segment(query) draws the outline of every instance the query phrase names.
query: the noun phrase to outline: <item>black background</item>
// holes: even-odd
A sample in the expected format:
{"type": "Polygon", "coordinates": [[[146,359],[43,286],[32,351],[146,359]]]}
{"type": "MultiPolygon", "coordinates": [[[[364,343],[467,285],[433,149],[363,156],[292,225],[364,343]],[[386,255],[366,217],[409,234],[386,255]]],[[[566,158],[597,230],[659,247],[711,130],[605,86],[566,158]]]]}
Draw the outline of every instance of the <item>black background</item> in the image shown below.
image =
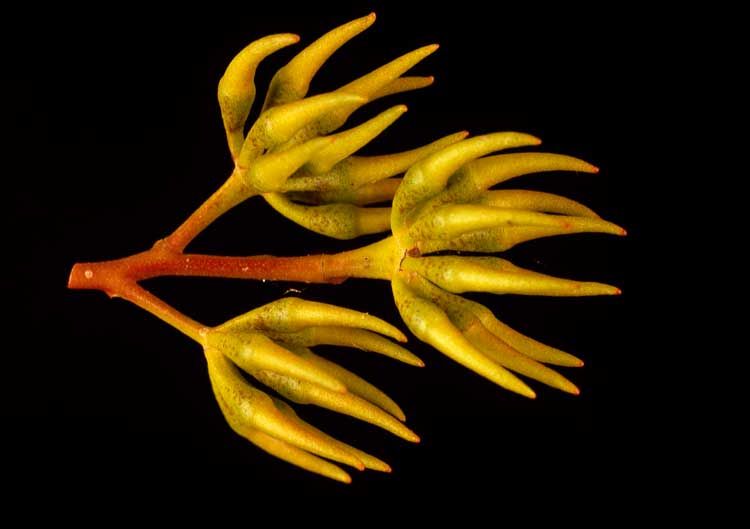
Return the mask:
{"type": "MultiPolygon", "coordinates": [[[[151,476],[174,466],[193,472],[209,464],[238,465],[246,489],[283,488],[287,494],[406,497],[417,492],[469,493],[526,478],[534,482],[535,491],[607,486],[628,454],[626,424],[632,422],[616,382],[630,352],[630,320],[640,288],[631,264],[641,233],[633,187],[641,177],[629,173],[623,130],[631,117],[630,97],[639,83],[617,13],[492,9],[471,3],[436,6],[368,2],[343,6],[186,9],[170,16],[144,11],[66,11],[19,15],[20,36],[7,46],[5,117],[14,133],[8,141],[11,163],[8,238],[15,258],[6,260],[2,288],[13,308],[7,331],[22,335],[21,345],[6,349],[2,406],[6,463],[47,473],[61,465],[78,469],[137,469],[151,476]],[[435,86],[366,105],[349,123],[356,123],[389,106],[406,102],[410,111],[363,151],[368,155],[409,149],[465,128],[474,135],[501,130],[524,130],[544,139],[543,150],[575,155],[602,167],[598,175],[559,173],[520,178],[513,186],[557,192],[588,204],[605,218],[626,227],[631,236],[580,235],[527,243],[507,253],[516,264],[556,275],[615,284],[625,290],[622,297],[572,299],[473,295],[516,329],[584,358],[585,368],[563,370],[583,391],[578,398],[532,383],[539,396],[532,402],[496,387],[411,337],[409,347],[429,365],[422,370],[357,351],[334,349],[323,352],[381,387],[405,408],[409,426],[423,438],[420,445],[409,444],[371,426],[327,411],[296,406],[301,416],[330,433],[390,462],[394,474],[352,473],[355,483],[346,487],[308,473],[266,455],[233,433],[224,421],[212,396],[200,347],[148,314],[100,293],[66,291],[68,269],[77,261],[108,259],[141,251],[175,227],[221,183],[231,170],[215,96],[216,84],[232,55],[255,38],[275,32],[297,32],[305,45],[329,29],[375,9],[377,24],[336,53],[314,80],[311,93],[326,92],[418,46],[438,41],[442,48],[413,70],[417,74],[437,76],[435,86]]],[[[368,311],[404,328],[384,282],[352,280],[338,286],[261,283],[213,279],[164,278],[145,283],[149,289],[196,319],[211,325],[285,295],[289,286],[303,290],[300,296],[368,311]]],[[[280,217],[258,198],[223,216],[191,245],[191,251],[232,255],[335,252],[379,237],[354,242],[327,240],[280,217]]],[[[274,54],[260,66],[256,79],[260,101],[272,73],[292,56],[294,47],[274,54]]]]}

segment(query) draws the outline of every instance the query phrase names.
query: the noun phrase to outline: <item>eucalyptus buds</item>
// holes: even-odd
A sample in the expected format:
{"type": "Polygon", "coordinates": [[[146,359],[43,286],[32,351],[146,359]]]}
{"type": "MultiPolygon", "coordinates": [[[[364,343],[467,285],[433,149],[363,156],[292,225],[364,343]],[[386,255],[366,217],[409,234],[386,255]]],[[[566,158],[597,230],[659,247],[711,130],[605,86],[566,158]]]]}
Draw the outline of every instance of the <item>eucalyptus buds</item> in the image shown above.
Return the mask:
{"type": "Polygon", "coordinates": [[[382,391],[350,371],[313,353],[308,347],[325,344],[342,345],[373,351],[413,365],[424,365],[417,357],[382,335],[404,342],[406,337],[396,328],[373,316],[348,309],[294,298],[285,298],[261,307],[205,332],[202,341],[209,367],[209,373],[217,400],[227,420],[235,431],[269,453],[304,468],[347,483],[351,479],[343,470],[317,456],[349,465],[361,470],[365,468],[389,472],[391,467],[380,460],[330,437],[298,418],[289,406],[251,386],[238,370],[243,371],[297,404],[313,404],[369,422],[411,442],[419,442],[419,437],[404,425],[405,415],[399,406],[382,391]]]}
{"type": "Polygon", "coordinates": [[[255,96],[254,73],[260,61],[275,51],[298,41],[297,35],[283,34],[269,36],[250,44],[231,61],[219,85],[219,99],[224,125],[235,167],[232,177],[236,203],[260,193],[274,209],[291,220],[315,232],[341,239],[351,239],[360,235],[389,231],[391,212],[390,207],[366,207],[371,204],[391,200],[400,181],[394,178],[424,156],[465,137],[465,133],[454,134],[424,147],[401,153],[383,156],[355,157],[356,152],[375,138],[407,111],[406,105],[397,105],[353,128],[331,135],[344,124],[352,113],[369,101],[397,93],[429,86],[433,77],[401,77],[404,73],[436,50],[438,45],[425,46],[404,55],[330,93],[307,96],[311,80],[329,57],[339,48],[374,23],[376,17],[372,14],[343,25],[327,33],[300,52],[273,76],[261,113],[245,136],[244,129],[255,96]]]}
{"type": "Polygon", "coordinates": [[[312,404],[365,421],[414,443],[420,438],[406,426],[404,412],[387,394],[357,375],[317,355],[310,349],[320,345],[339,345],[369,351],[418,367],[424,363],[396,342],[406,342],[405,334],[381,319],[358,311],[289,297],[270,303],[211,329],[175,309],[140,285],[139,281],[165,275],[299,281],[337,284],[353,277],[390,281],[395,303],[405,323],[416,336],[468,368],[511,391],[534,399],[535,393],[518,375],[576,395],[579,388],[547,365],[574,367],[583,364],[578,358],[523,336],[498,320],[488,308],[457,295],[469,292],[556,296],[619,295],[620,289],[609,285],[558,278],[523,269],[497,257],[472,255],[503,251],[525,241],[562,234],[592,232],[625,235],[625,231],[576,201],[548,193],[491,187],[526,174],[545,171],[599,172],[596,167],[570,156],[534,152],[488,155],[501,150],[539,145],[538,138],[518,132],[494,133],[467,139],[467,132],[455,133],[418,148],[390,155],[362,157],[355,154],[403,115],[407,107],[398,104],[348,130],[337,132],[357,109],[374,99],[431,85],[433,77],[403,77],[406,72],[437,49],[436,45],[420,47],[329,93],[307,96],[311,79],[336,50],[375,22],[374,13],[331,30],[301,51],[274,75],[257,119],[247,126],[255,95],[254,74],[261,59],[300,40],[295,34],[275,34],[250,43],[231,61],[219,83],[218,100],[234,169],[228,180],[170,235],[156,242],[150,249],[121,259],[74,265],[69,280],[69,288],[102,290],[110,296],[126,299],[171,325],[203,346],[212,388],[224,416],[236,432],[270,454],[308,470],[347,483],[351,477],[331,461],[357,468],[390,472],[389,464],[331,437],[300,419],[288,405],[255,387],[250,378],[297,404],[312,404]],[[392,235],[372,244],[331,255],[245,257],[186,254],[184,249],[210,224],[228,210],[253,195],[261,195],[278,212],[307,229],[342,240],[390,230],[392,235]]]}
{"type": "Polygon", "coordinates": [[[575,357],[522,336],[497,320],[486,307],[455,295],[466,292],[559,296],[619,295],[620,289],[605,284],[556,278],[517,267],[506,260],[494,257],[443,255],[427,256],[433,252],[455,250],[488,253],[507,249],[518,243],[542,237],[581,232],[597,232],[624,235],[623,229],[600,218],[588,208],[572,200],[547,193],[518,190],[488,190],[494,185],[528,173],[559,170],[598,172],[594,166],[572,157],[545,153],[519,153],[482,157],[497,150],[540,144],[538,139],[525,134],[511,132],[491,134],[461,141],[423,159],[409,169],[394,198],[392,220],[396,268],[392,278],[394,298],[404,321],[415,335],[455,360],[506,389],[533,398],[536,394],[511,371],[574,394],[579,391],[572,383],[544,365],[581,366],[582,362],[575,357]]]}

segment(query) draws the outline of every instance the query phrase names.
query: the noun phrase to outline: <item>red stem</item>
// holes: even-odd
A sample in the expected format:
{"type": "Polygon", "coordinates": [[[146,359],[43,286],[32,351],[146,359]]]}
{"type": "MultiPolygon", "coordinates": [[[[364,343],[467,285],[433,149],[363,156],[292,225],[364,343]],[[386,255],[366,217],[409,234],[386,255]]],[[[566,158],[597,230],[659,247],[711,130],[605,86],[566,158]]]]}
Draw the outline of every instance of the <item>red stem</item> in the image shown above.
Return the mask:
{"type": "Polygon", "coordinates": [[[186,276],[221,277],[227,278],[279,280],[322,283],[339,283],[356,272],[358,267],[348,257],[347,253],[328,255],[323,254],[295,257],[256,256],[248,257],[231,257],[196,254],[183,254],[171,251],[159,245],[153,249],[121,259],[100,262],[75,264],[70,275],[68,287],[72,289],[98,289],[113,295],[118,294],[124,284],[165,275],[186,276]]]}
{"type": "Polygon", "coordinates": [[[254,194],[246,188],[242,180],[237,174],[233,173],[221,187],[215,192],[170,235],[161,243],[168,245],[171,250],[177,252],[182,252],[191,241],[215,220],[223,214],[254,194]]]}
{"type": "Polygon", "coordinates": [[[144,289],[134,282],[130,282],[119,295],[147,311],[153,314],[196,341],[200,343],[202,331],[206,328],[203,325],[183,314],[160,299],[144,289]]]}
{"type": "Polygon", "coordinates": [[[155,315],[200,343],[203,326],[175,309],[138,285],[137,281],[165,275],[196,276],[279,280],[326,283],[340,283],[355,272],[363,277],[373,276],[369,271],[368,261],[354,259],[350,252],[332,255],[314,255],[299,257],[256,256],[252,257],[224,257],[173,252],[165,243],[160,243],[150,250],[121,259],[91,263],[77,263],[72,268],[68,284],[68,288],[100,290],[112,297],[120,297],[128,300],[155,315]]]}

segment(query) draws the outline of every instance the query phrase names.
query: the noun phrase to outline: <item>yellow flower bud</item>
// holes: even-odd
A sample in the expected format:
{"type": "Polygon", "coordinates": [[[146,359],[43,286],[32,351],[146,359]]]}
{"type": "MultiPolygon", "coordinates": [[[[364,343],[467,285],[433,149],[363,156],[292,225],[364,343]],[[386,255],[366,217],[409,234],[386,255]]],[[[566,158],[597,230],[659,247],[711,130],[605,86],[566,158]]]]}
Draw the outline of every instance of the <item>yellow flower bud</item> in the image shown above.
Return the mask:
{"type": "Polygon", "coordinates": [[[279,34],[265,37],[252,43],[245,48],[231,61],[219,83],[218,90],[218,97],[225,129],[229,145],[233,158],[237,158],[244,139],[244,133],[243,129],[255,97],[254,75],[258,64],[267,56],[281,48],[299,42],[299,36],[291,34],[279,34]]]}

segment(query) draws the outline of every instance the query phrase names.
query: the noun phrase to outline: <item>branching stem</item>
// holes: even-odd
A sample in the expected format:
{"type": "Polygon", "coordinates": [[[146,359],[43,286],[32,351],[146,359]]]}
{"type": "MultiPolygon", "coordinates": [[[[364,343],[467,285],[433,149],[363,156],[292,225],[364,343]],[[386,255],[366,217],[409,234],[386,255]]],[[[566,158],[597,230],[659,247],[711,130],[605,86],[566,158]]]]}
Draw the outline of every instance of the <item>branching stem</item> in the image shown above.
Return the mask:
{"type": "Polygon", "coordinates": [[[183,249],[214,220],[243,200],[248,195],[240,190],[241,180],[232,176],[171,235],[159,241],[149,250],[116,260],[74,264],[69,278],[68,287],[72,289],[101,290],[110,296],[126,299],[155,315],[195,340],[200,341],[201,324],[184,315],[138,285],[139,281],[160,276],[192,276],[263,280],[294,281],[312,283],[340,283],[351,277],[389,279],[391,266],[382,259],[390,253],[384,248],[392,244],[392,238],[361,248],[336,254],[322,254],[294,257],[278,257],[265,255],[246,257],[219,256],[183,253],[183,249]]]}
{"type": "Polygon", "coordinates": [[[248,189],[240,176],[236,168],[223,185],[215,192],[169,236],[160,242],[176,252],[182,252],[189,243],[214,221],[222,215],[237,205],[255,194],[248,189]]]}

